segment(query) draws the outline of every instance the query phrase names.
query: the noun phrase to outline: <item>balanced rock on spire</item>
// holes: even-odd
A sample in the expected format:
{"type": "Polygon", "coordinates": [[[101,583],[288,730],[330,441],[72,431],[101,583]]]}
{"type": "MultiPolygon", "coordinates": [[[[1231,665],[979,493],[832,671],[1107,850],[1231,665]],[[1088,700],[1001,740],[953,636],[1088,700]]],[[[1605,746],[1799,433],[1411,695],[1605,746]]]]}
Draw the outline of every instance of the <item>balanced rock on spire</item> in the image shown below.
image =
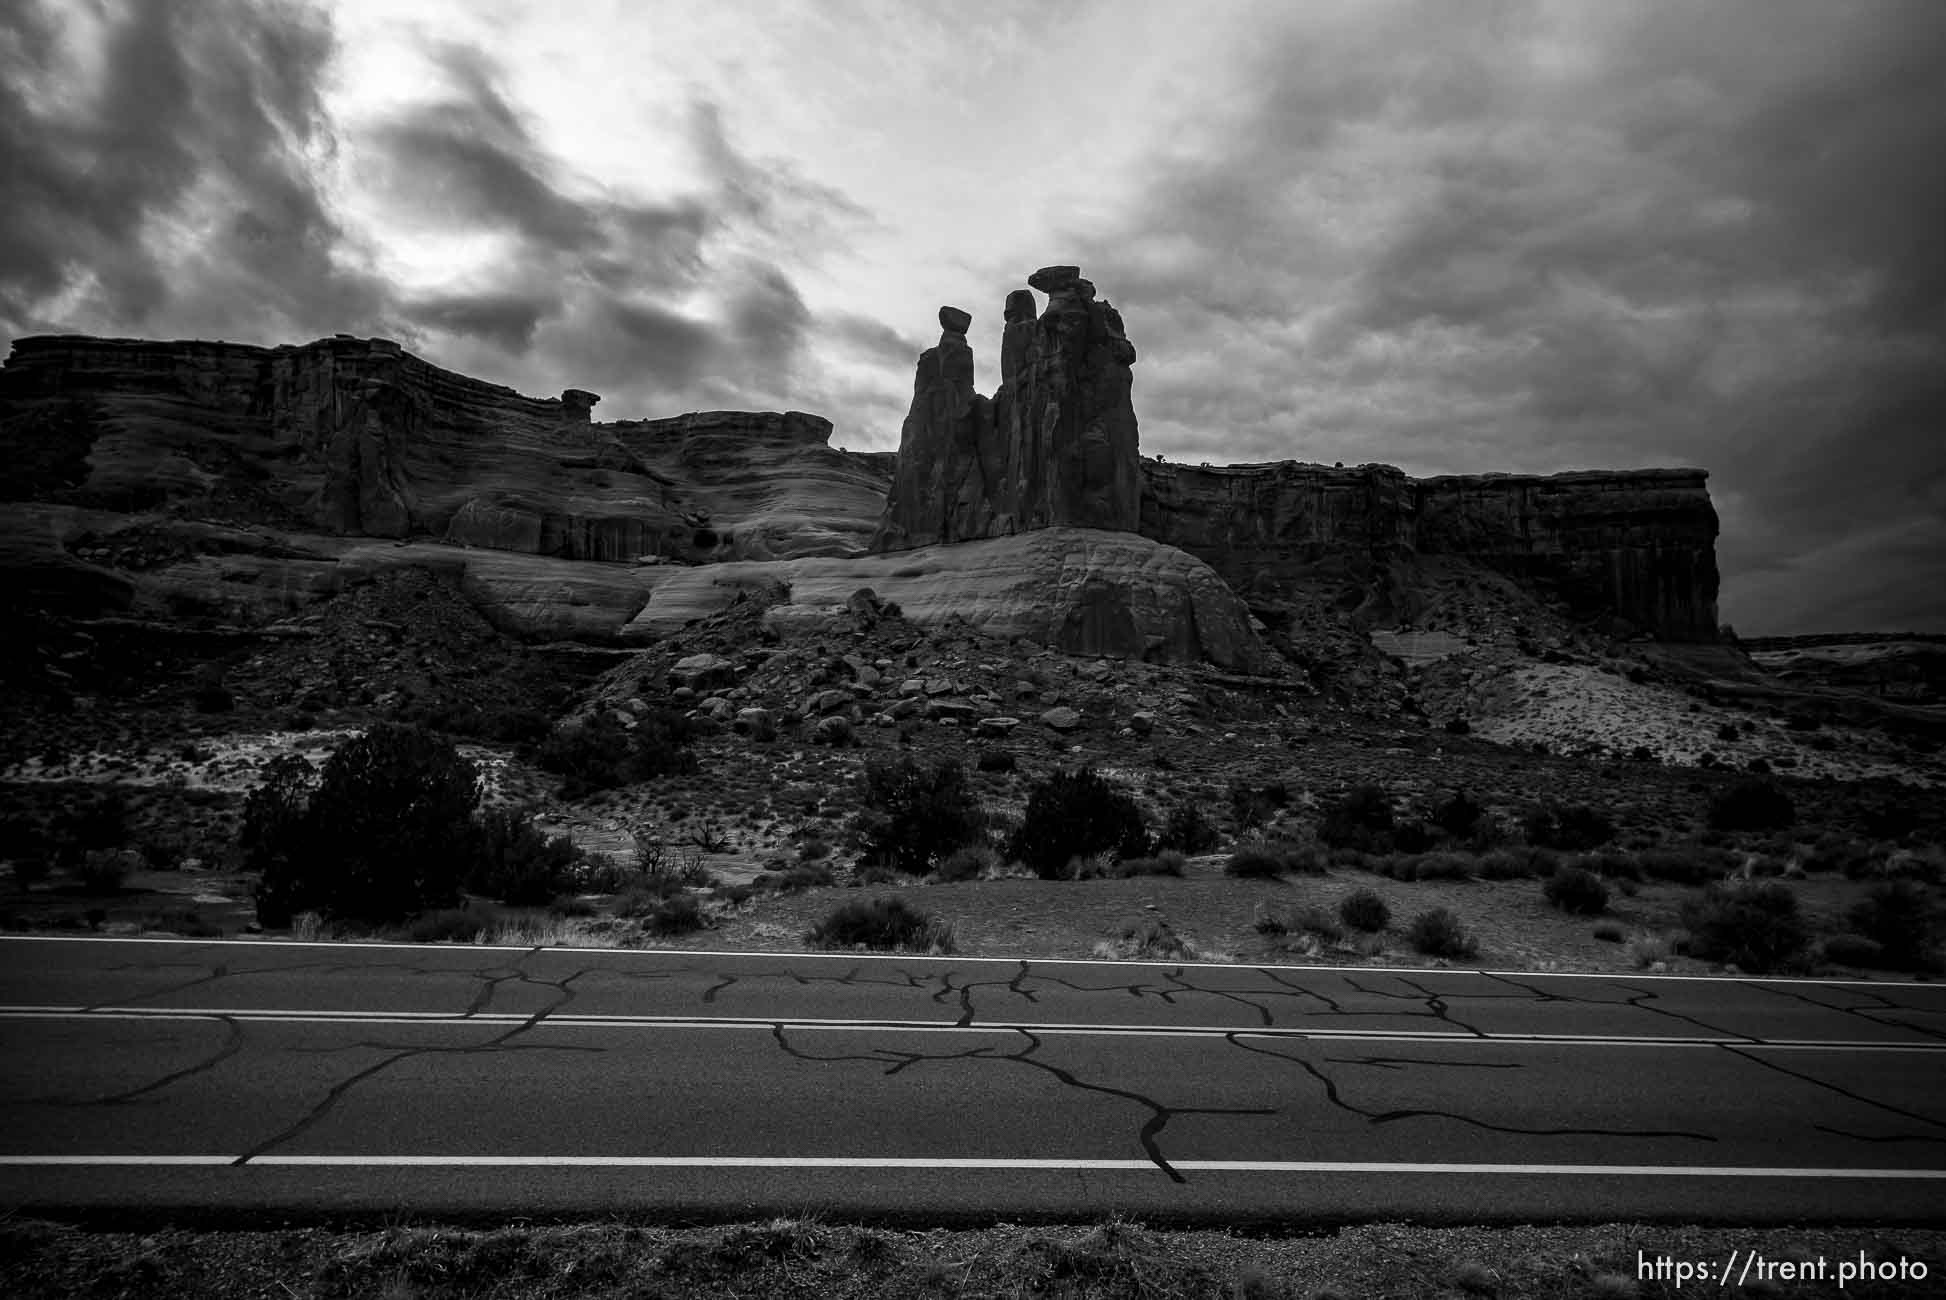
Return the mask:
{"type": "Polygon", "coordinates": [[[1006,535],[1057,525],[1136,532],[1140,501],[1138,430],[1131,399],[1133,350],[1119,315],[1072,266],[1051,266],[1035,271],[1027,283],[1049,295],[1046,308],[1036,314],[1033,293],[1016,289],[1006,299],[1001,354],[1001,385],[991,400],[973,390],[971,349],[963,333],[972,318],[959,308],[941,307],[941,343],[919,358],[912,405],[903,427],[898,466],[872,550],[883,551],[1006,535]]]}

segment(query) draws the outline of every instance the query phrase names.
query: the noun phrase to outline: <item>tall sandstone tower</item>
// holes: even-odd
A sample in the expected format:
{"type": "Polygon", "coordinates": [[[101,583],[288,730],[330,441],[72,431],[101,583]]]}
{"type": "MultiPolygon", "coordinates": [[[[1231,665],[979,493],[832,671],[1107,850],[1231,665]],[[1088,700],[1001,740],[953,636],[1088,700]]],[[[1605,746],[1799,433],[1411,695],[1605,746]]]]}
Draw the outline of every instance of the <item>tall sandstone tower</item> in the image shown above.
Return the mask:
{"type": "Polygon", "coordinates": [[[1016,289],[1006,299],[999,388],[991,399],[974,391],[968,312],[948,306],[940,308],[941,342],[919,358],[911,408],[904,423],[896,472],[871,550],[890,551],[1066,526],[1133,532],[1138,529],[1141,493],[1137,424],[1131,401],[1133,350],[1118,313],[1072,265],[1036,270],[1027,283],[1049,296],[1037,318],[1032,293],[1016,289]]]}

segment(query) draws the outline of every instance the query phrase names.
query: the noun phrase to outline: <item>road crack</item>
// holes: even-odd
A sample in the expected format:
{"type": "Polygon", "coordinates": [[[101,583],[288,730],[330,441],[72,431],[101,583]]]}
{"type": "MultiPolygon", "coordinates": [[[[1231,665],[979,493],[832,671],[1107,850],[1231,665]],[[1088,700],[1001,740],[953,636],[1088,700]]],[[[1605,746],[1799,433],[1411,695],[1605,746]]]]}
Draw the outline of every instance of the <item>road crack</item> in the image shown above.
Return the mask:
{"type": "Polygon", "coordinates": [[[1613,1129],[1577,1126],[1533,1127],[1499,1124],[1451,1111],[1417,1108],[1374,1109],[1358,1106],[1343,1097],[1335,1080],[1326,1072],[1307,1060],[1243,1043],[1239,1038],[1247,1030],[1225,1034],[1225,1039],[1242,1050],[1280,1060],[1299,1067],[1320,1084],[1327,1099],[1334,1107],[1379,1126],[1417,1118],[1440,1119],[1510,1136],[1573,1136],[1647,1138],[1651,1139],[1678,1138],[1714,1143],[1718,1140],[1712,1135],[1687,1130],[1613,1129]]]}

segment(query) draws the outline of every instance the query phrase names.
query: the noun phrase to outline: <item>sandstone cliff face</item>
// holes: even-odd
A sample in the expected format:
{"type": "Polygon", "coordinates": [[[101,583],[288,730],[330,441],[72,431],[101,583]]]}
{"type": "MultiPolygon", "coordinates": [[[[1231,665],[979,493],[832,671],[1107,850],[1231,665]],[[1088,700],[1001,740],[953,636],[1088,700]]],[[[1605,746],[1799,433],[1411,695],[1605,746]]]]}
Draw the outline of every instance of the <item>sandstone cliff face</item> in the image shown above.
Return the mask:
{"type": "Polygon", "coordinates": [[[257,620],[300,609],[362,574],[405,563],[442,565],[503,625],[530,635],[612,639],[633,626],[669,573],[622,562],[652,558],[686,571],[676,585],[712,582],[713,562],[831,558],[1058,529],[1091,557],[1084,577],[1061,576],[1047,617],[991,613],[1026,601],[1025,572],[1047,579],[1045,542],[983,573],[1011,595],[984,596],[964,574],[939,588],[1001,626],[1031,623],[1061,643],[1116,653],[1253,661],[1257,649],[1228,647],[1231,632],[1186,636],[1164,627],[1247,624],[1232,613],[1213,614],[1200,577],[1156,584],[1154,548],[1110,555],[1098,531],[1134,533],[1189,553],[1260,611],[1379,625],[1410,618],[1425,556],[1458,556],[1559,596],[1583,616],[1611,615],[1667,639],[1711,640],[1716,624],[1715,516],[1700,469],[1411,479],[1389,466],[1335,468],[1291,463],[1203,468],[1138,460],[1129,382],[1134,354],[1117,315],[1072,268],[1047,268],[1030,279],[1051,295],[1041,314],[1025,289],[1008,296],[1000,388],[991,401],[974,392],[966,313],[943,310],[941,345],[922,356],[902,455],[834,451],[827,420],[801,413],[708,412],[655,421],[593,422],[596,395],[575,389],[541,400],[439,369],[382,340],[335,338],[293,348],[47,337],[18,340],[0,373],[0,575],[11,598],[51,609],[257,620]]]}
{"type": "Polygon", "coordinates": [[[1654,469],[1631,471],[1578,471],[1548,476],[1498,475],[1436,477],[1416,482],[1416,546],[1425,553],[1467,555],[1513,577],[1551,587],[1577,612],[1617,614],[1631,625],[1670,640],[1709,641],[1716,639],[1719,580],[1714,548],[1719,523],[1706,488],[1707,472],[1697,469],[1654,469]]]}
{"type": "Polygon", "coordinates": [[[622,560],[650,554],[685,560],[855,553],[863,549],[885,491],[885,466],[829,447],[830,423],[810,414],[711,412],[653,421],[591,423],[595,395],[571,388],[559,399],[534,399],[432,366],[385,340],[334,339],[273,349],[221,343],[106,340],[64,336],[19,339],[0,374],[0,454],[30,470],[9,491],[18,498],[137,510],[171,507],[347,536],[448,538],[454,542],[577,560],[622,560]]]}
{"type": "MultiPolygon", "coordinates": [[[[1308,586],[1329,596],[1334,583],[1347,610],[1368,598],[1360,589],[1390,583],[1395,567],[1414,554],[1465,557],[1557,595],[1581,616],[1615,615],[1637,628],[1674,641],[1715,638],[1718,577],[1713,549],[1718,525],[1702,470],[1583,471],[1547,476],[1489,474],[1412,480],[1391,466],[1336,468],[1292,462],[1210,468],[1144,462],[1141,532],[1205,559],[1239,592],[1270,600],[1308,586]]],[[[1369,611],[1374,619],[1406,614],[1382,589],[1369,611]]]]}
{"type": "Polygon", "coordinates": [[[1056,526],[1135,531],[1139,516],[1138,430],[1131,399],[1134,349],[1125,336],[1121,317],[1071,265],[1041,268],[1028,281],[1050,297],[1037,317],[1031,292],[1016,289],[1006,300],[999,387],[991,401],[973,390],[973,356],[964,334],[971,315],[952,306],[941,308],[942,341],[919,358],[912,406],[902,428],[899,461],[871,549],[881,551],[999,536],[1056,526]]]}

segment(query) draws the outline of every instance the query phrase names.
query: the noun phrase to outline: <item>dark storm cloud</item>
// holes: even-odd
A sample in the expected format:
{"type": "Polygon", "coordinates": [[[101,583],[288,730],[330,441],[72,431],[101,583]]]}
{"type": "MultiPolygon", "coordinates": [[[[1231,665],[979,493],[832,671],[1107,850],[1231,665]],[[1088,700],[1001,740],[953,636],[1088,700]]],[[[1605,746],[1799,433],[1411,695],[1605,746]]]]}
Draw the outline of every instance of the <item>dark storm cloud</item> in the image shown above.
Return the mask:
{"type": "Polygon", "coordinates": [[[822,324],[826,337],[835,344],[854,351],[874,361],[890,365],[910,366],[925,346],[904,337],[896,330],[875,318],[849,313],[835,313],[822,324]]]}
{"type": "Polygon", "coordinates": [[[316,83],[334,48],[329,26],[308,10],[274,4],[136,5],[91,11],[23,3],[0,6],[0,153],[8,180],[7,201],[0,205],[0,327],[13,332],[84,325],[139,331],[156,321],[192,328],[218,312],[234,333],[299,333],[372,328],[383,315],[385,294],[378,282],[356,268],[357,254],[312,181],[306,152],[327,144],[316,83]],[[71,24],[86,34],[99,22],[100,76],[84,79],[61,39],[71,24]]]}
{"type": "Polygon", "coordinates": [[[728,211],[757,227],[777,236],[799,251],[825,248],[846,238],[849,232],[875,224],[869,213],[836,189],[800,175],[786,159],[749,157],[731,143],[718,104],[700,99],[690,107],[689,140],[714,181],[715,191],[728,211]]]}
{"type": "Polygon", "coordinates": [[[422,217],[457,226],[505,228],[542,247],[575,253],[604,242],[600,206],[576,201],[559,192],[547,177],[555,169],[496,84],[495,71],[479,51],[449,44],[434,52],[436,62],[454,84],[456,98],[418,107],[374,129],[367,143],[382,166],[382,180],[390,198],[422,217]]]}
{"type": "Polygon", "coordinates": [[[1132,227],[1077,241],[1084,268],[1128,315],[1146,443],[1200,459],[1390,459],[1418,473],[1691,463],[1707,467],[1725,515],[1723,612],[1747,632],[1822,626],[1825,604],[1849,620],[1946,628],[1938,564],[1917,565],[1928,544],[1946,549],[1946,240],[1946,7],[1926,0],[1842,4],[1725,1],[1708,5],[1403,4],[1355,10],[1353,22],[1295,22],[1235,84],[1248,109],[1198,151],[1160,155],[1130,205],[1132,227]]]}
{"type": "Polygon", "coordinates": [[[440,331],[485,340],[512,354],[526,351],[531,345],[536,328],[544,318],[555,314],[561,309],[558,295],[510,291],[473,294],[450,294],[430,295],[408,300],[404,307],[416,322],[440,331]]]}
{"type": "Polygon", "coordinates": [[[673,403],[720,402],[722,389],[772,395],[787,392],[813,323],[800,291],[777,262],[750,249],[776,247],[813,257],[858,210],[840,194],[805,180],[786,165],[759,165],[732,146],[715,105],[695,103],[683,128],[707,178],[701,193],[657,202],[622,199],[574,175],[543,146],[501,88],[502,71],[479,51],[449,45],[430,52],[446,81],[443,95],[382,122],[360,140],[365,163],[381,192],[401,218],[436,231],[493,232],[510,243],[499,264],[518,285],[473,285],[415,299],[407,305],[416,326],[490,342],[525,376],[569,375],[568,383],[602,385],[610,414],[653,414],[673,403]]]}
{"type": "Polygon", "coordinates": [[[752,355],[786,364],[793,359],[811,323],[811,315],[795,284],[779,267],[762,262],[748,268],[746,281],[735,291],[730,304],[731,323],[738,336],[752,355]]]}

